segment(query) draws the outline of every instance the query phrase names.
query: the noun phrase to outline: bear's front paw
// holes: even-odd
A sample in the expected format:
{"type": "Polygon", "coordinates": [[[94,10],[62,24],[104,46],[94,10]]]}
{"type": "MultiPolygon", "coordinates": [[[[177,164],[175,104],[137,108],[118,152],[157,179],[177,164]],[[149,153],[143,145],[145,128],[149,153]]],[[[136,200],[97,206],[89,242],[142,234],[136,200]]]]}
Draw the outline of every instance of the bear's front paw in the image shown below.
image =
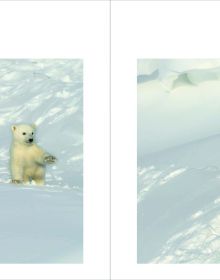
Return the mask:
{"type": "Polygon", "coordinates": [[[21,184],[23,182],[20,180],[12,179],[11,182],[15,184],[21,184]]]}
{"type": "Polygon", "coordinates": [[[48,164],[55,163],[57,161],[56,157],[55,157],[51,155],[47,155],[46,157],[45,155],[44,162],[48,164]]]}

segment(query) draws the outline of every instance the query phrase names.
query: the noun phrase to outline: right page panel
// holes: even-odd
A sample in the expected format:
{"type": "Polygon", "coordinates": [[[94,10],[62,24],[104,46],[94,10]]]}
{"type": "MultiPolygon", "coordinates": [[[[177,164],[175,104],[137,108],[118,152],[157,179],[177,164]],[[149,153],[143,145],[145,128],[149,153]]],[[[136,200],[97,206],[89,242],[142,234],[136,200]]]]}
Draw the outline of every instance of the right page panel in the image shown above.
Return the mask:
{"type": "Polygon", "coordinates": [[[220,73],[220,59],[139,59],[137,63],[137,132],[137,255],[137,263],[177,264],[220,263],[220,215],[219,211],[220,201],[220,73]]]}

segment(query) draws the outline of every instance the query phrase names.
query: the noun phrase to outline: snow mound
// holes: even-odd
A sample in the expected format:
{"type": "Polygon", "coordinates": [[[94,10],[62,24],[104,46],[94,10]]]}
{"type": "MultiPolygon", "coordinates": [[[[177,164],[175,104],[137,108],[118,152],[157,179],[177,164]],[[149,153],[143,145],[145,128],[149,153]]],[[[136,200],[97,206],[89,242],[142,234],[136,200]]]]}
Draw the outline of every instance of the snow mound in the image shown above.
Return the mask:
{"type": "Polygon", "coordinates": [[[220,116],[219,112],[220,96],[220,60],[212,59],[190,59],[184,60],[178,59],[152,60],[142,59],[138,61],[137,85],[138,99],[137,148],[138,152],[137,163],[138,168],[137,172],[138,230],[138,263],[220,263],[220,166],[220,116]]]}

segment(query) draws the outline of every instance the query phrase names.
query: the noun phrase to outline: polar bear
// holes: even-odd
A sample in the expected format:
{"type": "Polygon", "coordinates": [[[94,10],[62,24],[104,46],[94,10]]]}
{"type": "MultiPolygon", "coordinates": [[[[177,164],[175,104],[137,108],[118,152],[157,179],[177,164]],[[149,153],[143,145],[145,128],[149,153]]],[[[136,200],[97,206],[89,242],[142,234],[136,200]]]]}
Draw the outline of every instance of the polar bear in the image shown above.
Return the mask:
{"type": "Polygon", "coordinates": [[[35,143],[34,139],[36,127],[35,125],[19,124],[21,125],[12,125],[11,129],[13,134],[13,139],[10,152],[10,159],[11,175],[12,183],[28,183],[34,180],[36,184],[40,185],[44,185],[45,179],[45,170],[46,164],[56,163],[56,158],[46,152],[35,143]]]}

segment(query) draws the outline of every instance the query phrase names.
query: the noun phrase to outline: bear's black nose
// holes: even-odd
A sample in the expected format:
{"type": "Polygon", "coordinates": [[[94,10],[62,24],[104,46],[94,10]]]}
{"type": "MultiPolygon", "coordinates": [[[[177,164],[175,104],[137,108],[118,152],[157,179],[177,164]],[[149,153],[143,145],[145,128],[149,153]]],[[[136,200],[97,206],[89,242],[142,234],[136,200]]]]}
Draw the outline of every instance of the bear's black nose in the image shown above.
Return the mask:
{"type": "Polygon", "coordinates": [[[33,142],[33,139],[29,139],[29,142],[33,142]]]}

